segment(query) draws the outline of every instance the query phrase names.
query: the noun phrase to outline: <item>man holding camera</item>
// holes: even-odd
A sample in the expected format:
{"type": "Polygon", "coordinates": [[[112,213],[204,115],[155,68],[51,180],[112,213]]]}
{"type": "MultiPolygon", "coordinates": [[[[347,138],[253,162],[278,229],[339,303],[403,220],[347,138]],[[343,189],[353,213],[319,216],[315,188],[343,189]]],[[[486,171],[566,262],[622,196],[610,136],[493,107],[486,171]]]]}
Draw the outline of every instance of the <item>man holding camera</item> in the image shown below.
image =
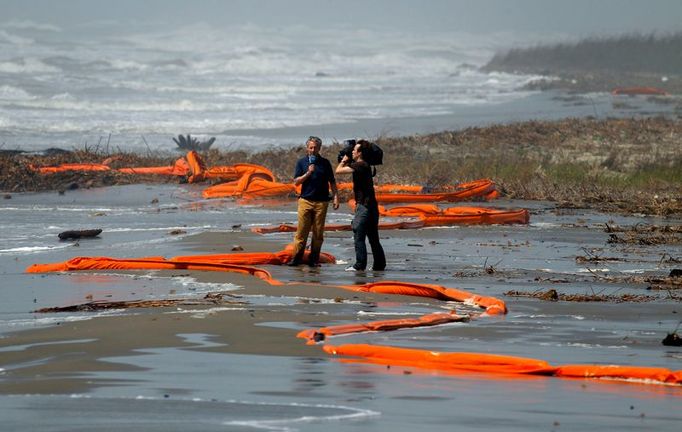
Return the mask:
{"type": "Polygon", "coordinates": [[[356,261],[354,265],[347,268],[346,271],[365,271],[367,264],[367,251],[365,239],[369,239],[374,261],[371,270],[376,271],[383,271],[386,266],[386,261],[384,251],[380,243],[378,229],[379,216],[378,205],[375,195],[372,170],[368,162],[372,153],[372,143],[365,140],[358,140],[349,156],[346,151],[335,171],[338,174],[352,174],[354,198],[356,203],[355,214],[352,223],[356,261]]]}
{"type": "Polygon", "coordinates": [[[301,185],[301,192],[298,202],[298,224],[294,242],[293,258],[287,265],[296,266],[302,264],[307,238],[312,229],[311,249],[309,260],[309,267],[319,267],[319,259],[324,236],[324,227],[326,215],[330,198],[329,193],[330,187],[332,192],[333,206],[335,210],[339,208],[338,192],[333,169],[329,160],[322,157],[319,153],[322,143],[321,139],[311,135],[306,143],[306,155],[297,161],[294,177],[294,185],[301,185]]]}

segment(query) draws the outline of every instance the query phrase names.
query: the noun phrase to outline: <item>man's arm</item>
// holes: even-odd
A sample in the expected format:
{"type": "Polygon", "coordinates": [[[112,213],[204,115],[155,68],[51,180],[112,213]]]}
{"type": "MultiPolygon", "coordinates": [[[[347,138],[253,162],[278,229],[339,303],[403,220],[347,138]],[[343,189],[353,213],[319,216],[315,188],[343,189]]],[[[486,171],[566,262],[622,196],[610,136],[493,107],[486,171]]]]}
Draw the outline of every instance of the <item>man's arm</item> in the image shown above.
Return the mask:
{"type": "MultiPolygon", "coordinates": [[[[338,190],[334,176],[333,171],[331,174],[330,181],[329,183],[332,191],[333,205],[333,207],[335,210],[339,208],[339,201],[338,190]]],[[[329,168],[331,171],[331,164],[329,164],[329,168]]]]}
{"type": "Polygon", "coordinates": [[[349,165],[350,161],[350,159],[346,154],[338,165],[335,171],[336,174],[351,174],[354,172],[353,168],[349,165]]]}
{"type": "Polygon", "coordinates": [[[307,171],[303,172],[302,166],[301,165],[297,163],[296,169],[295,176],[293,180],[295,185],[299,185],[306,181],[312,174],[315,168],[315,166],[311,164],[309,166],[307,171]]]}

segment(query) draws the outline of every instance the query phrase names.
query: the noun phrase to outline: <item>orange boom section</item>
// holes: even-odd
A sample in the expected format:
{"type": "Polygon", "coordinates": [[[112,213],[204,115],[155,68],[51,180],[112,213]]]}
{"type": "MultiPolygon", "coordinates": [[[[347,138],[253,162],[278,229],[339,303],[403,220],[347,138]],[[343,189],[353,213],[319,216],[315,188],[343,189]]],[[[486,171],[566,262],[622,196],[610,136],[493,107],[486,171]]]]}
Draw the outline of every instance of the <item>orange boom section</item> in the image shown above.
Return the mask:
{"type": "Polygon", "coordinates": [[[239,180],[208,187],[202,193],[203,198],[244,198],[248,199],[261,198],[268,198],[288,196],[296,193],[296,189],[294,185],[265,180],[256,173],[244,174],[239,180]]]}
{"type": "Polygon", "coordinates": [[[505,303],[497,298],[477,295],[459,289],[444,287],[439,285],[410,283],[397,281],[381,281],[383,282],[369,283],[362,285],[339,285],[342,287],[353,291],[403,295],[433,298],[443,300],[456,301],[474,305],[485,309],[488,314],[492,315],[503,314],[507,314],[507,308],[505,303]]]}
{"type": "Polygon", "coordinates": [[[417,318],[405,318],[377,321],[365,323],[357,323],[325,327],[318,329],[307,329],[298,333],[296,337],[306,339],[310,345],[322,341],[329,337],[357,333],[375,331],[388,331],[405,328],[432,326],[455,322],[461,322],[468,321],[469,317],[458,315],[454,313],[444,313],[440,312],[424,315],[417,318]]]}
{"type": "Polygon", "coordinates": [[[528,374],[572,378],[586,378],[635,381],[643,383],[682,385],[682,371],[673,371],[666,368],[637,366],[607,365],[576,365],[554,366],[545,361],[529,358],[481,353],[453,352],[440,352],[364,344],[348,344],[339,346],[323,345],[324,351],[330,354],[357,357],[372,363],[418,367],[426,369],[448,371],[466,371],[499,374],[528,374]]]}
{"type": "MultiPolygon", "coordinates": [[[[214,271],[227,271],[251,274],[276,285],[282,284],[273,279],[268,271],[249,266],[264,264],[281,265],[293,259],[292,247],[288,246],[285,250],[273,253],[265,252],[178,256],[167,259],[161,256],[157,257],[129,258],[94,257],[76,257],[63,262],[46,264],[34,264],[25,270],[29,273],[38,273],[68,271],[92,270],[131,269],[180,269],[214,271]]],[[[320,263],[335,263],[336,259],[333,255],[326,253],[320,253],[320,263]]],[[[306,249],[303,259],[305,263],[309,258],[310,251],[306,249]]]]}
{"type": "Polygon", "coordinates": [[[529,224],[529,212],[525,209],[507,209],[476,207],[453,207],[442,210],[437,206],[433,204],[411,204],[413,205],[395,207],[388,209],[379,205],[379,211],[382,216],[397,217],[418,217],[423,221],[423,225],[428,227],[469,224],[529,224]]]}
{"type": "Polygon", "coordinates": [[[479,353],[457,352],[441,352],[364,344],[348,344],[337,346],[327,345],[323,346],[324,351],[330,354],[358,357],[374,363],[394,365],[410,366],[440,370],[454,370],[489,373],[506,374],[521,374],[552,375],[557,369],[545,361],[521,357],[479,353]]]}
{"type": "Polygon", "coordinates": [[[432,215],[425,215],[420,217],[424,222],[425,226],[440,226],[470,224],[529,224],[529,212],[525,209],[512,209],[508,210],[471,207],[453,207],[445,210],[442,214],[432,215]]]}
{"type": "Polygon", "coordinates": [[[134,258],[130,259],[103,257],[76,257],[62,263],[44,264],[34,264],[25,270],[29,273],[36,273],[83,270],[134,270],[138,269],[153,270],[172,270],[181,269],[186,270],[219,271],[234,272],[256,276],[273,285],[282,285],[279,281],[273,279],[269,272],[250,266],[207,261],[181,261],[167,260],[162,257],[134,258]]]}
{"type": "Polygon", "coordinates": [[[653,87],[617,87],[612,92],[613,95],[668,95],[668,93],[661,89],[653,87]]]}
{"type": "Polygon", "coordinates": [[[105,159],[101,164],[85,163],[76,163],[62,164],[57,166],[39,167],[29,165],[30,169],[45,174],[72,171],[112,171],[132,175],[142,175],[149,174],[188,177],[188,183],[195,183],[209,179],[236,180],[248,175],[271,181],[275,179],[274,174],[267,168],[259,165],[247,163],[240,163],[230,166],[222,166],[208,167],[196,151],[192,150],[183,157],[179,158],[171,165],[147,167],[128,167],[113,169],[108,165],[120,158],[116,156],[105,159]]]}
{"type": "Polygon", "coordinates": [[[120,168],[116,170],[121,173],[134,175],[137,174],[150,174],[159,175],[180,176],[180,177],[189,175],[190,167],[185,158],[178,158],[172,166],[144,167],[136,167],[120,168]]]}
{"type": "Polygon", "coordinates": [[[110,171],[111,169],[108,165],[100,164],[76,163],[70,163],[66,164],[62,164],[57,166],[37,167],[29,164],[29,168],[34,171],[37,171],[42,174],[51,174],[60,172],[77,171],[110,171]]]}
{"type": "MultiPolygon", "coordinates": [[[[266,234],[280,232],[293,232],[297,231],[297,226],[292,224],[281,224],[276,226],[254,227],[250,228],[252,232],[260,234],[266,234]]],[[[380,223],[378,227],[381,230],[408,229],[414,229],[424,227],[424,221],[404,221],[406,222],[384,223],[380,223]]],[[[351,231],[352,227],[350,223],[346,224],[325,224],[324,231],[351,231]]]]}
{"type": "Polygon", "coordinates": [[[383,203],[418,202],[437,202],[441,201],[448,202],[453,202],[467,200],[475,198],[480,198],[488,200],[496,198],[500,195],[496,190],[494,181],[487,179],[482,179],[466,183],[461,183],[453,187],[453,191],[448,191],[433,193],[389,193],[377,192],[376,197],[378,202],[383,203]]]}

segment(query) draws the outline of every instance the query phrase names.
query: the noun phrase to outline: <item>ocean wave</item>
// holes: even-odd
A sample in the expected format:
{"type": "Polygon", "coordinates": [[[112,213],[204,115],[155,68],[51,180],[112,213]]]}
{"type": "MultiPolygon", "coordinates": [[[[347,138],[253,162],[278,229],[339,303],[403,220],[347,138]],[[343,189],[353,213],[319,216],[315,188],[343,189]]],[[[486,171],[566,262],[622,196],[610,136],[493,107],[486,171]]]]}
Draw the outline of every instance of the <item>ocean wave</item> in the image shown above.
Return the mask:
{"type": "Polygon", "coordinates": [[[19,319],[0,321],[0,329],[4,328],[14,330],[27,328],[52,326],[67,322],[73,322],[86,321],[106,316],[131,315],[138,315],[127,309],[108,309],[110,310],[95,313],[89,312],[77,315],[70,315],[60,314],[52,316],[38,317],[34,314],[34,318],[26,319],[19,319]]]}
{"type": "MultiPolygon", "coordinates": [[[[100,418],[91,414],[103,410],[109,413],[126,413],[125,425],[131,430],[146,429],[150,424],[171,430],[180,430],[183,425],[192,424],[191,430],[226,428],[226,430],[243,429],[289,432],[298,430],[295,426],[305,424],[323,424],[331,422],[355,422],[380,416],[379,412],[368,409],[332,404],[315,404],[296,402],[264,402],[260,401],[208,399],[199,398],[155,397],[141,394],[118,397],[107,397],[85,394],[47,395],[28,394],[28,395],[1,396],[3,406],[16,410],[31,409],[34,415],[21,417],[21,427],[30,430],[44,430],[49,429],[70,430],[75,425],[88,424],[91,429],[111,428],[112,420],[107,416],[100,418]],[[64,414],[56,417],[52,416],[56,411],[64,414]]],[[[8,419],[10,429],[19,425],[8,419]]]]}
{"type": "Polygon", "coordinates": [[[6,249],[0,249],[0,254],[13,254],[22,253],[26,254],[43,252],[48,251],[54,250],[61,249],[73,246],[73,244],[64,244],[56,246],[25,246],[6,249]]]}
{"type": "Polygon", "coordinates": [[[36,98],[24,90],[20,88],[9,85],[2,85],[0,88],[0,100],[5,101],[12,101],[31,100],[36,98]]]}
{"type": "Polygon", "coordinates": [[[42,23],[37,22],[29,20],[21,20],[13,19],[2,24],[2,27],[24,30],[40,31],[55,32],[62,32],[61,28],[52,24],[42,23]]]}
{"type": "Polygon", "coordinates": [[[8,32],[4,30],[0,30],[0,43],[5,43],[13,45],[17,45],[21,46],[33,44],[35,40],[32,39],[16,35],[8,32]]]}
{"type": "Polygon", "coordinates": [[[60,69],[49,65],[36,58],[30,57],[25,58],[21,57],[8,61],[0,62],[0,72],[11,74],[33,74],[56,73],[60,72],[60,69]]]}

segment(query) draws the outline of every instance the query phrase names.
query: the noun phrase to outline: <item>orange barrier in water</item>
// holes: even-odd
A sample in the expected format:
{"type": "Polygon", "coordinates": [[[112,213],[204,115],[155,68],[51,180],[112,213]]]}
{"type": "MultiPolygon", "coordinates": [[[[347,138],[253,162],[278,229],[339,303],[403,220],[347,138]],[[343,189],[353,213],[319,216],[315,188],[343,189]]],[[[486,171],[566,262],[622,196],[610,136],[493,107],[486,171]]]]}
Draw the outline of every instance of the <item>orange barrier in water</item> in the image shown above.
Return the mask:
{"type": "MultiPolygon", "coordinates": [[[[267,271],[248,266],[263,264],[283,265],[293,258],[293,247],[289,245],[283,250],[275,253],[263,252],[178,256],[167,259],[163,257],[123,258],[99,257],[76,257],[63,262],[46,264],[35,264],[28,267],[25,272],[36,273],[87,270],[137,269],[187,269],[215,271],[231,271],[252,274],[274,284],[282,284],[273,279],[267,271]]],[[[333,255],[322,252],[319,258],[320,263],[335,264],[336,260],[333,255]]],[[[303,262],[308,262],[310,251],[306,250],[303,257],[303,262]]]]}
{"type": "Polygon", "coordinates": [[[194,183],[209,179],[236,180],[247,174],[268,180],[274,181],[274,174],[268,169],[260,165],[245,163],[239,163],[232,166],[217,166],[208,168],[196,151],[190,151],[183,157],[177,159],[172,165],[149,167],[128,167],[116,169],[112,169],[109,164],[116,161],[117,157],[107,158],[100,164],[92,164],[74,163],[45,167],[37,167],[29,165],[30,169],[45,174],[72,171],[113,171],[133,175],[142,175],[149,174],[188,177],[188,183],[194,183]]]}
{"type": "Polygon", "coordinates": [[[302,331],[297,334],[298,338],[306,339],[310,345],[324,340],[329,337],[357,333],[373,331],[389,331],[398,329],[419,327],[432,326],[448,323],[468,321],[468,317],[458,315],[454,313],[444,313],[440,312],[424,315],[418,318],[403,318],[377,321],[365,323],[357,323],[325,327],[317,329],[307,329],[302,331]]]}
{"type": "MultiPolygon", "coordinates": [[[[452,207],[441,210],[437,205],[431,204],[411,204],[413,205],[395,207],[388,209],[383,206],[379,206],[379,212],[381,216],[398,217],[418,217],[424,222],[424,226],[442,226],[468,224],[525,224],[529,223],[529,212],[524,209],[506,209],[475,207],[452,207]]],[[[354,202],[349,202],[349,205],[354,206],[354,202]]]]}
{"type": "MultiPolygon", "coordinates": [[[[412,185],[390,184],[385,184],[381,185],[374,185],[375,193],[398,193],[402,192],[409,193],[423,193],[424,187],[422,186],[412,185]]],[[[344,182],[342,183],[337,183],[338,190],[346,190],[353,191],[353,182],[344,182]]]]}
{"type": "Polygon", "coordinates": [[[239,180],[207,187],[202,193],[203,198],[225,198],[229,197],[250,199],[279,197],[292,195],[296,193],[296,187],[292,184],[288,184],[265,180],[259,176],[256,172],[243,175],[239,180]]]}
{"type": "Polygon", "coordinates": [[[109,171],[112,169],[108,166],[103,164],[74,163],[73,163],[63,164],[57,166],[37,167],[29,164],[29,168],[34,171],[37,171],[42,174],[50,174],[59,172],[76,171],[109,171]]]}
{"type": "Polygon", "coordinates": [[[509,209],[511,210],[468,207],[457,207],[447,209],[441,214],[420,216],[426,227],[470,224],[529,224],[529,214],[528,210],[522,209],[509,209]]]}
{"type": "MultiPolygon", "coordinates": [[[[292,224],[281,224],[276,226],[254,227],[250,228],[252,232],[260,234],[266,234],[280,232],[297,232],[297,226],[292,224]]],[[[382,230],[407,229],[415,229],[424,227],[424,222],[420,220],[415,221],[409,221],[390,223],[379,223],[379,229],[382,230]]],[[[351,231],[352,227],[350,223],[346,224],[325,224],[324,231],[351,231]]]]}
{"type": "Polygon", "coordinates": [[[495,188],[495,183],[487,178],[466,183],[461,183],[453,187],[452,191],[433,193],[376,193],[377,202],[384,203],[415,202],[440,202],[438,201],[452,202],[461,201],[476,198],[482,198],[488,200],[496,198],[500,195],[495,188]]]}
{"type": "MultiPolygon", "coordinates": [[[[273,253],[261,252],[200,255],[180,256],[170,258],[168,261],[175,262],[175,261],[184,262],[211,262],[229,264],[252,265],[262,265],[266,264],[275,265],[283,265],[290,261],[293,257],[292,248],[289,247],[285,250],[273,253]]],[[[330,264],[335,264],[336,260],[334,256],[328,253],[320,252],[319,263],[330,264]]],[[[309,258],[310,250],[305,250],[302,262],[307,263],[309,258]]]]}
{"type": "Polygon", "coordinates": [[[653,87],[619,87],[612,90],[612,95],[668,95],[668,93],[661,89],[653,87]]]}
{"type": "Polygon", "coordinates": [[[666,368],[612,365],[576,365],[554,366],[545,361],[529,358],[481,353],[453,352],[440,352],[364,344],[348,344],[339,346],[325,345],[322,350],[330,354],[357,357],[372,363],[391,365],[409,366],[435,370],[451,371],[455,370],[497,374],[527,374],[574,378],[616,379],[623,380],[635,380],[647,383],[682,385],[682,371],[672,371],[666,368]]]}
{"type": "Polygon", "coordinates": [[[394,365],[410,366],[441,370],[462,370],[466,371],[505,374],[526,374],[549,375],[555,373],[557,369],[545,361],[521,357],[479,353],[459,352],[439,352],[417,349],[412,349],[364,344],[348,344],[338,346],[326,345],[321,348],[329,354],[359,357],[374,363],[394,365]]]}
{"type": "Polygon", "coordinates": [[[390,294],[426,297],[449,301],[456,301],[474,305],[485,309],[488,314],[492,315],[503,314],[507,313],[506,305],[503,301],[493,297],[482,296],[470,293],[459,289],[444,287],[439,285],[410,283],[397,281],[381,281],[383,282],[370,283],[359,285],[341,285],[339,286],[353,291],[390,294]]]}
{"type": "Polygon", "coordinates": [[[190,171],[187,161],[183,158],[178,158],[172,166],[146,167],[136,167],[120,168],[115,171],[126,174],[137,175],[151,174],[158,175],[163,175],[183,177],[188,175],[190,171]]]}
{"type": "Polygon", "coordinates": [[[123,270],[127,269],[134,270],[139,269],[162,270],[166,269],[171,270],[181,269],[188,270],[222,271],[242,273],[256,276],[274,285],[282,285],[279,281],[274,280],[268,271],[249,266],[208,261],[204,262],[180,261],[167,260],[163,257],[152,257],[128,259],[124,258],[96,257],[76,257],[64,262],[48,264],[34,264],[26,269],[26,273],[38,273],[83,270],[123,270]]]}
{"type": "Polygon", "coordinates": [[[122,259],[106,257],[76,257],[62,263],[46,264],[35,264],[26,269],[27,273],[39,273],[61,271],[90,270],[137,269],[181,269],[192,270],[225,271],[249,274],[256,276],[269,282],[274,281],[269,273],[264,270],[244,265],[230,264],[225,264],[217,262],[195,262],[173,261],[167,260],[163,257],[153,257],[126,259],[122,259]]]}

